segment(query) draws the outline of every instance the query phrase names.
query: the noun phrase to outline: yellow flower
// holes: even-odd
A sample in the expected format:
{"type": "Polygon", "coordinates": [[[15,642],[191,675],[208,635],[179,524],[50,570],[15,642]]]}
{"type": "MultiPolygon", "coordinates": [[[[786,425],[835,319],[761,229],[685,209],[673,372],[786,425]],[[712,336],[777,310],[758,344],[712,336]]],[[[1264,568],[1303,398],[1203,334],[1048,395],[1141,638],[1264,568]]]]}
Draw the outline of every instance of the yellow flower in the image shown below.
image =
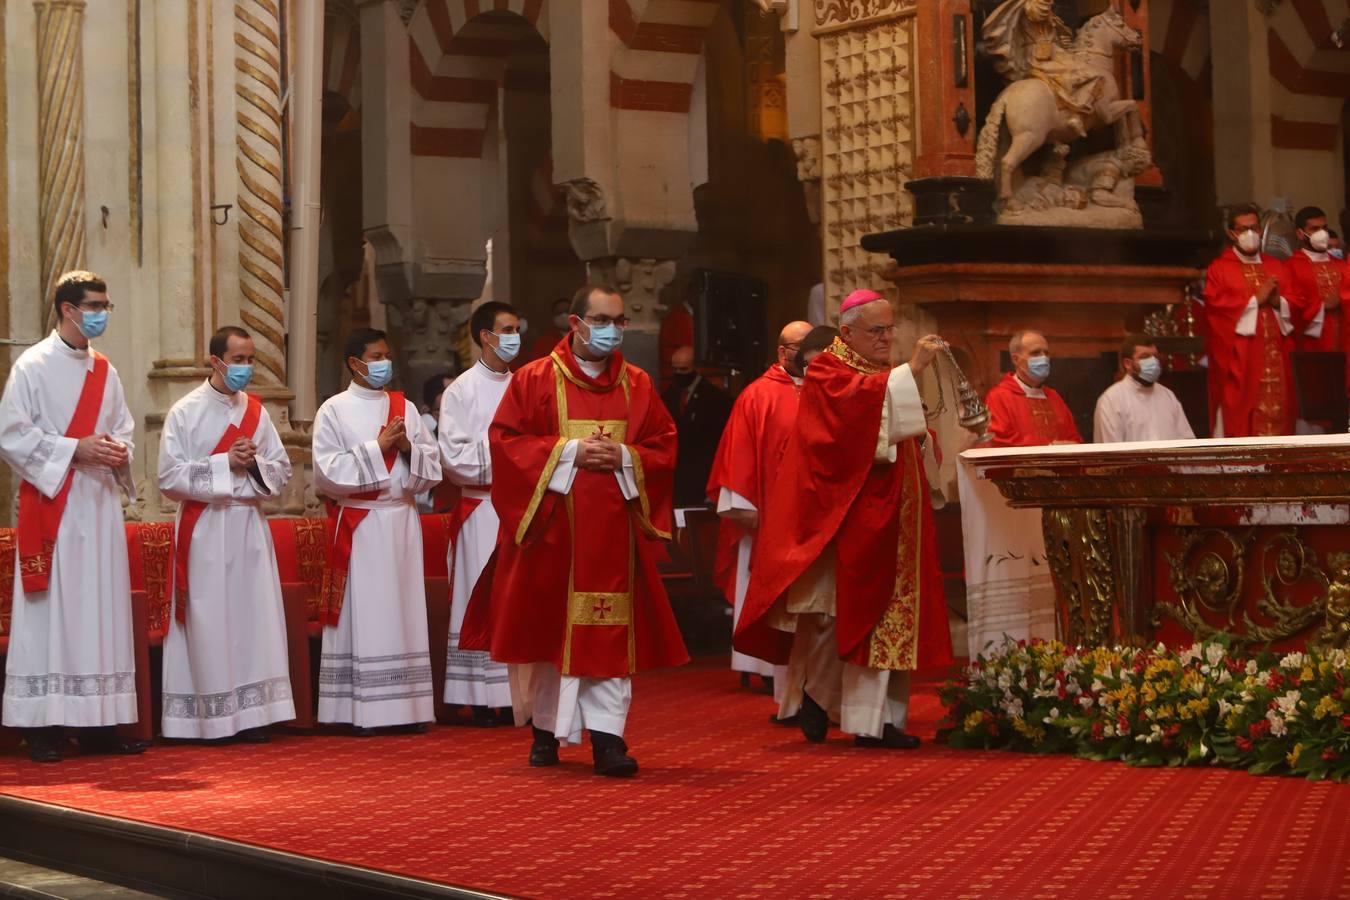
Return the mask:
{"type": "Polygon", "coordinates": [[[1297,763],[1304,746],[1302,743],[1297,743],[1293,748],[1291,752],[1287,754],[1286,759],[1287,764],[1291,767],[1295,766],[1297,763]]]}
{"type": "Polygon", "coordinates": [[[974,732],[983,721],[983,712],[977,711],[969,714],[963,721],[963,727],[966,732],[974,732]]]}
{"type": "Polygon", "coordinates": [[[1309,682],[1313,680],[1315,676],[1312,667],[1309,665],[1305,665],[1300,672],[1300,679],[1304,682],[1309,682]]]}
{"type": "Polygon", "coordinates": [[[1314,710],[1313,715],[1314,719],[1320,720],[1328,716],[1337,717],[1343,715],[1343,707],[1330,696],[1323,696],[1314,710]]]}

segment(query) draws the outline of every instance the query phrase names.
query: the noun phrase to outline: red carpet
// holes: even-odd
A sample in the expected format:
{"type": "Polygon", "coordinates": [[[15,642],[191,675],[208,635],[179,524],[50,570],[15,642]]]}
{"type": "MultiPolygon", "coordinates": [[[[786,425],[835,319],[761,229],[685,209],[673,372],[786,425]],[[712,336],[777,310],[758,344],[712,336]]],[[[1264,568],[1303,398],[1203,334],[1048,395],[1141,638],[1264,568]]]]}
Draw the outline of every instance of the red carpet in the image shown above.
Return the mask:
{"type": "MultiPolygon", "coordinates": [[[[1208,770],[1146,770],[1063,758],[952,751],[929,743],[912,754],[855,749],[836,732],[825,746],[807,745],[796,731],[768,724],[769,699],[739,689],[734,675],[718,667],[645,675],[638,680],[629,737],[644,772],[632,782],[607,782],[590,774],[588,749],[568,748],[559,769],[531,770],[525,764],[527,731],[441,728],[428,735],[372,739],[287,736],[267,746],[167,746],[130,760],[79,759],[40,768],[13,754],[0,759],[0,792],[444,882],[536,897],[763,896],[874,897],[1350,897],[1350,787],[1208,770]]],[[[915,692],[915,731],[929,737],[941,712],[930,684],[915,692]]]]}

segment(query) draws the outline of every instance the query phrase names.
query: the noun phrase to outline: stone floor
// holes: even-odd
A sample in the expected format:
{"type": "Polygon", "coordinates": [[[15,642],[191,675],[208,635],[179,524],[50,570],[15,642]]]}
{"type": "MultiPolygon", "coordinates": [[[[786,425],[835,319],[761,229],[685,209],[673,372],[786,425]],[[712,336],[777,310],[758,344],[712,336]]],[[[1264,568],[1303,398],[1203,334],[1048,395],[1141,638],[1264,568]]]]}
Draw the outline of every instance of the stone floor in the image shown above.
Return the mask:
{"type": "Polygon", "coordinates": [[[154,900],[165,895],[147,893],[0,857],[0,897],[28,898],[46,900],[154,900]]]}

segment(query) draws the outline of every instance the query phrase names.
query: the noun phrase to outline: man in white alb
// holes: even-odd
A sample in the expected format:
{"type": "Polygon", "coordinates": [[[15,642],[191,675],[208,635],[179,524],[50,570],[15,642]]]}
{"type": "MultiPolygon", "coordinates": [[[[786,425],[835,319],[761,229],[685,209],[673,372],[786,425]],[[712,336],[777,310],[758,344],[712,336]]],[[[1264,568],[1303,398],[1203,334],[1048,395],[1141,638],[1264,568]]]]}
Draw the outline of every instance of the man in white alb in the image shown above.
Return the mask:
{"type": "Polygon", "coordinates": [[[132,611],[121,492],[136,496],[130,470],[134,426],[116,370],[89,343],[103,333],[112,307],[104,280],[90,272],[72,271],[59,278],[53,299],[59,325],[47,338],[25,351],[13,365],[0,402],[0,454],[20,478],[17,564],[3,706],[3,725],[24,729],[31,758],[42,763],[60,761],[64,744],[60,726],[77,728],[82,752],[136,753],[145,745],[119,737],[111,726],[137,721],[132,611]]]}
{"type": "Polygon", "coordinates": [[[472,707],[474,724],[487,727],[510,723],[511,696],[507,664],[492,661],[487,652],[459,650],[459,633],[472,591],[495,546],[500,524],[490,498],[492,474],[488,429],[512,376],[508,365],[520,354],[520,318],[511,305],[491,300],[474,310],[470,323],[472,340],[482,349],[479,361],[455,380],[442,394],[439,415],[438,440],[445,479],[461,487],[461,497],[451,519],[460,526],[456,535],[452,530],[448,566],[452,580],[451,610],[444,698],[447,705],[472,707]]]}
{"type": "Polygon", "coordinates": [[[1103,393],[1097,402],[1094,417],[1094,443],[1106,443],[1194,439],[1194,433],[1179,401],[1171,390],[1158,383],[1163,368],[1153,339],[1143,335],[1131,334],[1124,339],[1120,351],[1123,377],[1103,393]]]}
{"type": "Polygon", "coordinates": [[[243,391],[252,378],[255,353],[253,338],[242,328],[227,325],[210,338],[210,379],[173,405],[165,419],[157,475],[162,494],[180,503],[175,538],[174,613],[164,645],[162,730],[165,737],[215,740],[236,736],[247,742],[267,742],[267,725],[294,718],[282,593],[271,533],[260,505],[265,498],[278,496],[291,477],[291,466],[276,429],[259,400],[243,391]]]}
{"type": "Polygon", "coordinates": [[[399,392],[385,391],[394,374],[385,333],[364,327],[348,337],[344,356],[353,380],[347,390],[322,404],[314,423],[313,456],[317,492],[331,501],[334,534],[324,586],[318,720],[353,724],[360,735],[392,726],[421,732],[433,718],[433,687],[428,645],[421,524],[413,498],[440,482],[439,447],[425,429],[416,407],[399,392]]]}

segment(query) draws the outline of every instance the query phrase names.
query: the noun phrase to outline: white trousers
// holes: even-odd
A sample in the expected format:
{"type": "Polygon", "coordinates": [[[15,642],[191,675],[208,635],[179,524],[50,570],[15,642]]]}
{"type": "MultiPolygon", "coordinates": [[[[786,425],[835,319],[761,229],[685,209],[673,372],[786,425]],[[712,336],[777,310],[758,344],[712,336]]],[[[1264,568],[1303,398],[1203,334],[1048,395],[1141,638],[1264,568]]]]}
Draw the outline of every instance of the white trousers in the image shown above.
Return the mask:
{"type": "Polygon", "coordinates": [[[887,723],[902,731],[907,727],[910,686],[910,672],[874,669],[842,661],[838,655],[834,617],[816,614],[799,615],[779,715],[785,717],[796,715],[800,709],[803,693],[810,695],[846,733],[870,737],[881,737],[887,723]]]}
{"type": "Polygon", "coordinates": [[[563,675],[551,663],[536,663],[525,665],[510,665],[512,698],[517,725],[521,725],[532,719],[535,727],[553,734],[564,745],[582,743],[584,730],[593,730],[622,737],[632,698],[630,678],[587,678],[563,675]]]}

